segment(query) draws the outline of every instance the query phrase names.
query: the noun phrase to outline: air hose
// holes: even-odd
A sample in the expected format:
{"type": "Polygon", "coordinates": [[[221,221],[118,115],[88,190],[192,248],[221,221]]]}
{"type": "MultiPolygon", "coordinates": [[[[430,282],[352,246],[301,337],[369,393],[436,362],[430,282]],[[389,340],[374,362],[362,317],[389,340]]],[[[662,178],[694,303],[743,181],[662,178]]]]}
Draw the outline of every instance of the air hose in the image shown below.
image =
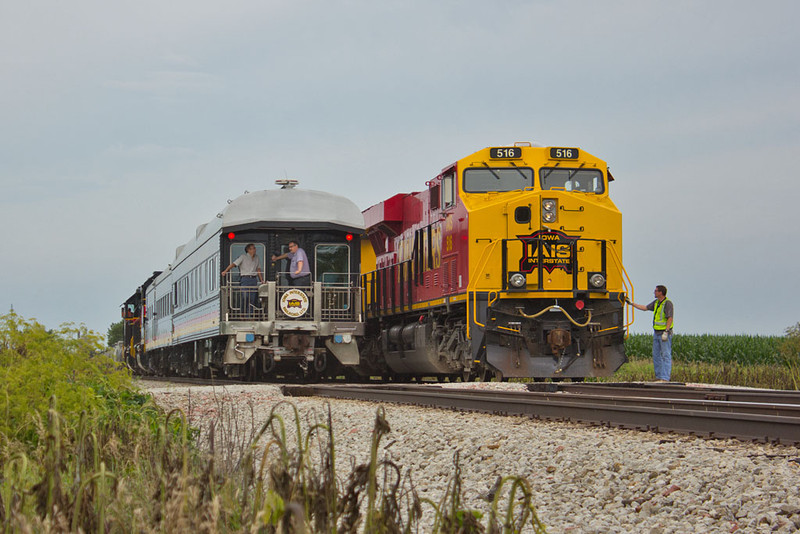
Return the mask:
{"type": "Polygon", "coordinates": [[[519,313],[524,317],[529,319],[533,319],[538,317],[544,314],[551,311],[561,311],[567,318],[574,325],[582,328],[588,326],[591,321],[592,315],[591,310],[587,311],[588,316],[586,322],[582,324],[575,321],[570,315],[567,311],[557,304],[546,308],[539,312],[531,315],[527,314],[520,309],[518,309],[519,313]]]}

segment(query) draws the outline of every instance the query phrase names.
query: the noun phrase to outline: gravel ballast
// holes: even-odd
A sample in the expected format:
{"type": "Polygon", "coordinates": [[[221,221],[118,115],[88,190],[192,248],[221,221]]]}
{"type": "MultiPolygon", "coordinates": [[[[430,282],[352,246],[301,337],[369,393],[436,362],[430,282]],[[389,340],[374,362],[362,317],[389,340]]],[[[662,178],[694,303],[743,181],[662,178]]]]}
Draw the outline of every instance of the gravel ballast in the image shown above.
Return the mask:
{"type": "MultiPolygon", "coordinates": [[[[526,478],[533,492],[537,513],[549,531],[590,533],[621,532],[675,533],[698,532],[795,532],[800,530],[800,448],[720,439],[710,440],[675,434],[662,434],[529,419],[368,402],[284,397],[276,385],[184,386],[145,382],[141,383],[165,410],[180,408],[188,416],[192,425],[205,431],[213,420],[219,427],[236,427],[244,440],[263,424],[275,404],[286,399],[298,408],[304,420],[311,421],[323,416],[331,406],[340,477],[347,476],[352,462],[361,464],[369,460],[370,439],[377,408],[383,405],[391,430],[381,443],[380,453],[411,472],[419,494],[438,503],[452,474],[454,453],[459,452],[464,501],[463,507],[488,511],[487,497],[499,476],[515,475],[526,478]],[[221,418],[236,418],[236,422],[219,423],[221,418]]],[[[512,388],[517,384],[466,384],[466,386],[512,388]]]]}

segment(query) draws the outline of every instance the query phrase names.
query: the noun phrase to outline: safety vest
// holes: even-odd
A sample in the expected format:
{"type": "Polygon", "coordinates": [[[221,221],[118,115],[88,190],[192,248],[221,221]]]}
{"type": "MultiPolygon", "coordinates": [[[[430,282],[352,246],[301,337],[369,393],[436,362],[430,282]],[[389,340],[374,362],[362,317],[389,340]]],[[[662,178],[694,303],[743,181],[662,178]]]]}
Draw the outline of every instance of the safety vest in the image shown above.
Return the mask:
{"type": "MultiPolygon", "coordinates": [[[[666,297],[664,300],[660,302],[657,300],[655,304],[654,313],[653,324],[654,330],[661,331],[666,330],[667,322],[667,318],[664,313],[665,303],[669,301],[666,297]]],[[[673,320],[672,328],[674,329],[674,318],[673,320]]]]}

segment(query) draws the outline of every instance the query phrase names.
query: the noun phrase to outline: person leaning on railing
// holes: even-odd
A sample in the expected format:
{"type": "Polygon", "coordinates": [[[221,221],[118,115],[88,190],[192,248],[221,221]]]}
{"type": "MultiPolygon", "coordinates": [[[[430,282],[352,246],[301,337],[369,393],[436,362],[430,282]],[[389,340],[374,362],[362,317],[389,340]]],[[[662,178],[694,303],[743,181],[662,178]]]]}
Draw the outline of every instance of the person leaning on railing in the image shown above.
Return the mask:
{"type": "Polygon", "coordinates": [[[272,254],[272,262],[286,258],[290,258],[290,286],[311,286],[309,263],[306,253],[299,245],[296,241],[290,241],[288,245],[289,252],[277,256],[272,254]]]}
{"type": "MultiPolygon", "coordinates": [[[[255,287],[264,282],[263,272],[260,267],[260,261],[256,253],[256,249],[255,245],[251,243],[245,247],[245,253],[240,256],[221,272],[221,276],[225,277],[230,270],[235,266],[239,268],[240,274],[241,286],[251,288],[255,287]]],[[[257,291],[253,289],[243,289],[246,304],[248,305],[246,311],[250,310],[251,306],[254,307],[257,295],[257,291]]]]}

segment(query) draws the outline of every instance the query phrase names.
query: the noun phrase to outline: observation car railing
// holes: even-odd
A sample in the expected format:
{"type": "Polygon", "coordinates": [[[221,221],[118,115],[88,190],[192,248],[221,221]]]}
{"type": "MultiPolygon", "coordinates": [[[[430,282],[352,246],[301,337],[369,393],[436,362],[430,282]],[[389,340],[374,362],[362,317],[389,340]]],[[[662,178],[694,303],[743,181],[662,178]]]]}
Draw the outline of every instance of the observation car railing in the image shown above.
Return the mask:
{"type": "Polygon", "coordinates": [[[226,283],[221,287],[223,298],[223,313],[227,320],[263,320],[265,316],[265,309],[261,304],[258,297],[258,286],[244,286],[238,281],[227,279],[226,283]]]}
{"type": "Polygon", "coordinates": [[[227,279],[221,288],[222,315],[225,321],[261,321],[274,320],[289,321],[296,320],[321,322],[338,321],[361,321],[361,289],[357,283],[359,275],[354,273],[323,273],[321,279],[304,286],[287,285],[288,273],[278,273],[275,280],[256,286],[244,286],[238,281],[227,279]],[[296,289],[299,293],[286,293],[296,289]]]}

